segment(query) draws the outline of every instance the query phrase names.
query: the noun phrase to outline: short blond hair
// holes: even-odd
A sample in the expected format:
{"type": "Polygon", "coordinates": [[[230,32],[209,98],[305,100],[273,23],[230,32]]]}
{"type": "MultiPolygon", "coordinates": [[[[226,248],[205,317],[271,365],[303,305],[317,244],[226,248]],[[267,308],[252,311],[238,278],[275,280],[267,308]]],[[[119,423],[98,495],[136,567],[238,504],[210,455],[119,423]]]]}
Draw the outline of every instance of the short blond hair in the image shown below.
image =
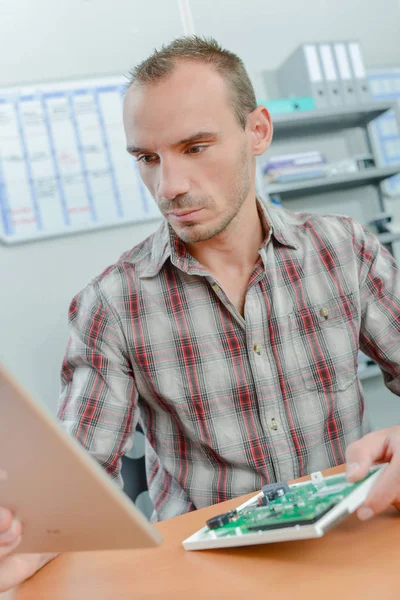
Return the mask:
{"type": "Polygon", "coordinates": [[[178,61],[196,61],[210,65],[227,81],[233,111],[241,127],[245,128],[248,114],[252,112],[257,106],[254,89],[243,62],[236,54],[221,47],[215,39],[197,36],[185,36],[174,40],[167,45],[163,45],[160,49],[156,49],[149,57],[132,69],[128,77],[128,87],[137,84],[149,84],[165,78],[173,72],[178,61]]]}

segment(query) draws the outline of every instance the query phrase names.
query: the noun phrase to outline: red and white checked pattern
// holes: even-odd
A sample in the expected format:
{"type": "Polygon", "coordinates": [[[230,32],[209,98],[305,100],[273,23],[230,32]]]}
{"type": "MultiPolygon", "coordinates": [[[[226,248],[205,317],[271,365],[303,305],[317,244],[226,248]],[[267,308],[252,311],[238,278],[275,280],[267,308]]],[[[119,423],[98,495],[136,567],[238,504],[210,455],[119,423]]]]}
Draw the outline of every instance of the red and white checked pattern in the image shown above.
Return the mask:
{"type": "Polygon", "coordinates": [[[70,337],[63,365],[59,417],[68,432],[77,438],[114,479],[120,481],[120,456],[131,447],[133,433],[138,420],[146,434],[146,466],[150,494],[155,507],[153,518],[161,520],[259,489],[267,482],[290,479],[345,462],[345,446],[362,436],[363,399],[356,372],[359,348],[378,362],[385,373],[385,384],[400,396],[400,275],[392,256],[381,246],[375,236],[348,218],[293,213],[260,205],[260,212],[269,234],[259,252],[261,260],[255,267],[247,288],[244,319],[236,310],[212,276],[191,256],[166,223],[154,234],[119,259],[73,299],[70,309],[70,337]]]}

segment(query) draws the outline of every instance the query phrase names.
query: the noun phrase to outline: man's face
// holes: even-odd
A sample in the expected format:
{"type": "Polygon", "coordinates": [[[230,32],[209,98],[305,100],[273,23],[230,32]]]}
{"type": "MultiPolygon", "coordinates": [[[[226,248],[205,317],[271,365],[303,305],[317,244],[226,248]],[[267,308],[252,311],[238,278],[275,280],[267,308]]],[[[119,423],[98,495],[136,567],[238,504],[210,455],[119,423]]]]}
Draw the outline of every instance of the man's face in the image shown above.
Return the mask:
{"type": "Polygon", "coordinates": [[[254,163],[251,134],[240,127],[229,100],[227,85],[222,77],[209,66],[200,63],[181,61],[176,67],[172,75],[159,82],[131,87],[126,94],[124,105],[124,123],[128,149],[136,158],[143,181],[156,201],[161,211],[176,233],[185,242],[190,243],[208,240],[224,230],[239,212],[245,210],[244,203],[251,196],[254,201],[254,163]]]}

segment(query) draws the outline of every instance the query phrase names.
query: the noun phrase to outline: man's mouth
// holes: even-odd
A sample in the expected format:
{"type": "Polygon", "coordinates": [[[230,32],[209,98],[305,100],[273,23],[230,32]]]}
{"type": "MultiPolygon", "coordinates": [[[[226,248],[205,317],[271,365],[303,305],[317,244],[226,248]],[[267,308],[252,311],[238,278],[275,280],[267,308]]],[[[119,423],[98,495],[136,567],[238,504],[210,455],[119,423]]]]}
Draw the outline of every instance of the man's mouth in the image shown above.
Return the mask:
{"type": "Polygon", "coordinates": [[[203,209],[201,208],[197,209],[193,209],[180,211],[174,211],[170,212],[168,216],[177,221],[187,221],[191,220],[194,215],[198,213],[203,209]]]}

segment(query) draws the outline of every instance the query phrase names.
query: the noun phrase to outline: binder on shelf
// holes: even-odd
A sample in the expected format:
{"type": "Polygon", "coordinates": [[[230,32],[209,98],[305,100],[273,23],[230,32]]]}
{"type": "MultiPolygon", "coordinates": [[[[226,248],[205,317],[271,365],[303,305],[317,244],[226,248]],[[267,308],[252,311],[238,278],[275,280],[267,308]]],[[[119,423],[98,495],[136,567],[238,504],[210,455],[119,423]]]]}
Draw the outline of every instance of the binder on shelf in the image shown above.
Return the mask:
{"type": "Polygon", "coordinates": [[[336,64],[333,57],[333,51],[330,43],[320,43],[318,45],[318,49],[328,97],[330,105],[335,106],[339,106],[344,104],[342,89],[338,75],[336,64]]]}
{"type": "Polygon", "coordinates": [[[346,42],[333,42],[333,53],[338,72],[342,90],[343,98],[345,104],[357,104],[358,100],[355,82],[353,78],[349,55],[348,54],[346,42]]]}
{"type": "Polygon", "coordinates": [[[259,104],[263,104],[269,111],[272,116],[285,114],[288,113],[301,112],[315,110],[316,106],[313,98],[311,97],[306,97],[280,98],[268,100],[263,100],[258,102],[259,104]]]}
{"type": "Polygon", "coordinates": [[[359,102],[364,102],[371,101],[371,94],[365,66],[360,45],[357,41],[348,41],[347,45],[353,77],[354,79],[357,98],[359,102]]]}
{"type": "Polygon", "coordinates": [[[303,44],[294,51],[281,66],[278,70],[278,84],[280,91],[280,95],[284,97],[301,97],[310,96],[314,99],[316,108],[327,108],[329,105],[326,88],[316,44],[303,44]]]}

